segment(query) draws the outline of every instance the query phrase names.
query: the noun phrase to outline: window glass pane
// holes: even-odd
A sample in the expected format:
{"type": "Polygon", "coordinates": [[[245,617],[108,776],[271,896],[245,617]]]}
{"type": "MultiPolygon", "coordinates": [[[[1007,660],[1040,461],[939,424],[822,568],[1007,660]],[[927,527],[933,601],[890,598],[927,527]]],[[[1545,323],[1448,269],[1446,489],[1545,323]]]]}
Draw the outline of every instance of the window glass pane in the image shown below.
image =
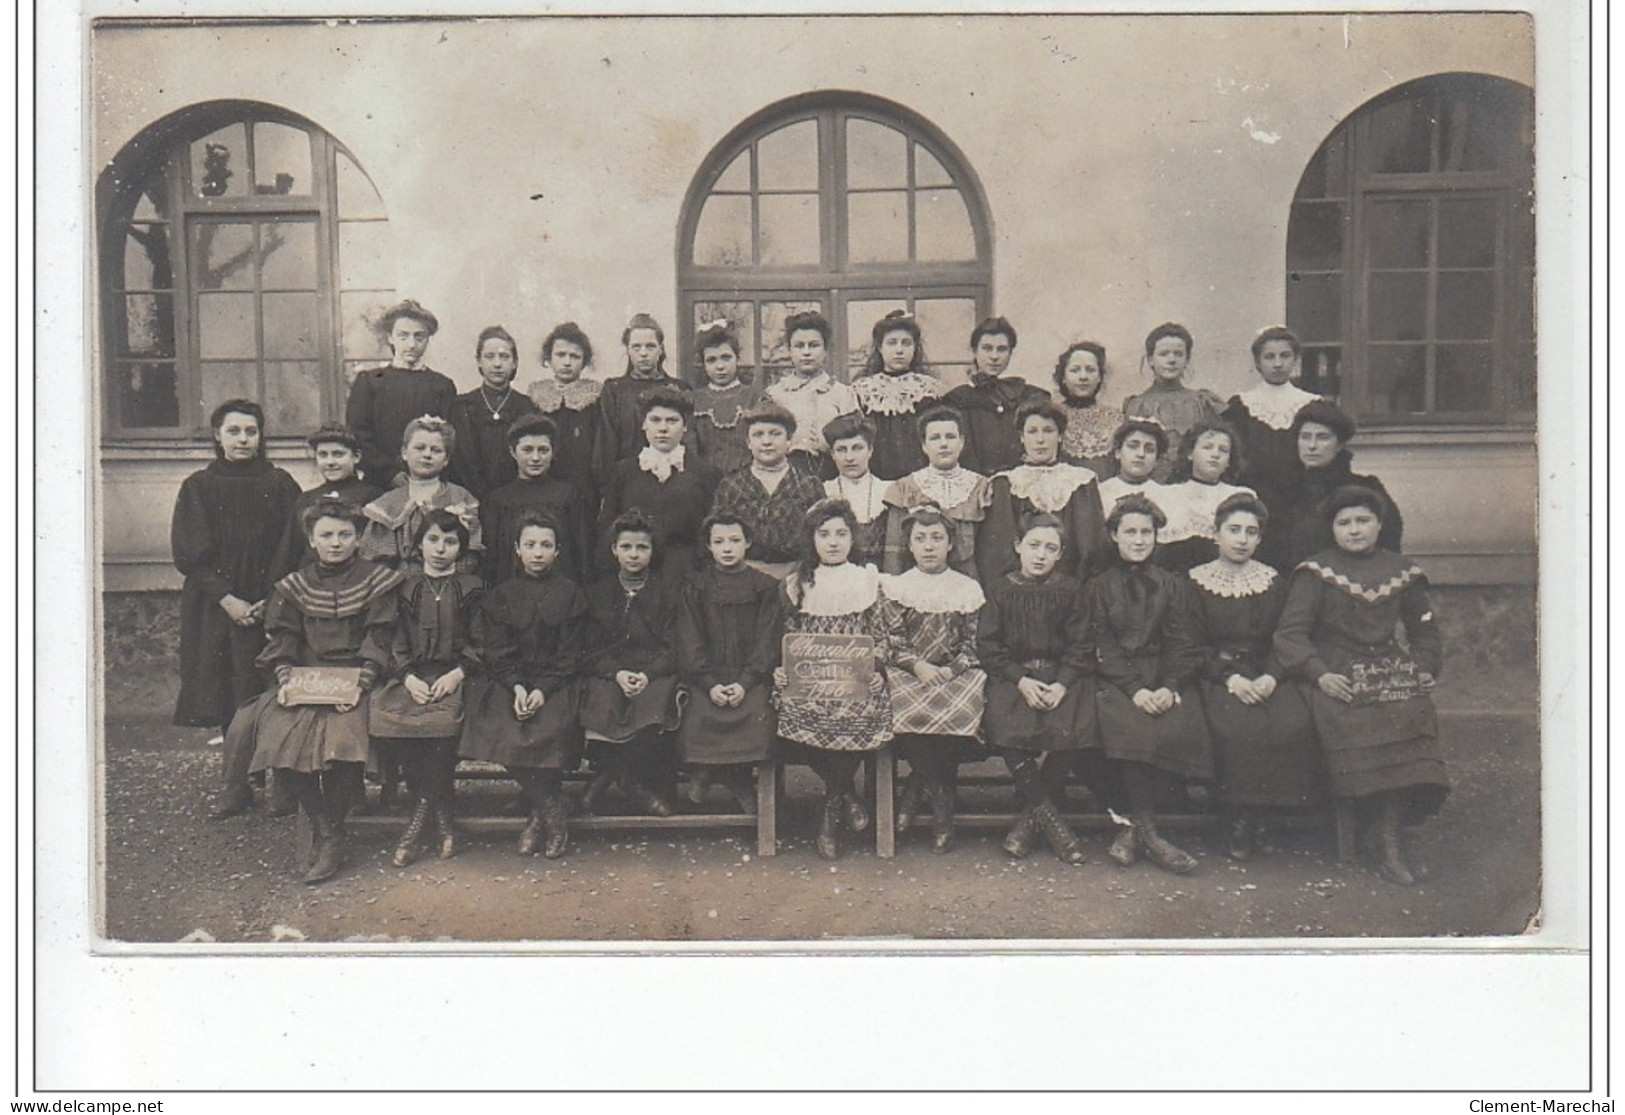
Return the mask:
{"type": "Polygon", "coordinates": [[[196,299],[199,352],[202,359],[237,358],[253,358],[257,357],[254,300],[253,294],[214,294],[200,293],[196,299]]]}
{"type": "Polygon", "coordinates": [[[1378,414],[1421,414],[1425,408],[1425,367],[1426,347],[1421,345],[1374,345],[1369,348],[1370,406],[1378,414]]]}
{"type": "Polygon", "coordinates": [[[165,362],[121,362],[114,367],[114,390],[120,425],[129,429],[179,426],[180,421],[174,364],[165,362]]]}
{"type": "Polygon", "coordinates": [[[369,366],[389,357],[388,349],[374,325],[384,309],[394,301],[393,290],[342,292],[340,298],[342,353],[347,360],[362,360],[369,366]]]}
{"type": "Polygon", "coordinates": [[[1487,271],[1472,272],[1440,272],[1437,281],[1437,317],[1436,334],[1439,339],[1488,340],[1494,337],[1496,273],[1487,271]]]}
{"type": "Polygon", "coordinates": [[[204,363],[200,369],[200,422],[206,419],[219,404],[233,398],[243,398],[260,401],[256,364],[251,363],[204,363]]]}
{"type": "Polygon", "coordinates": [[[845,356],[845,378],[849,382],[863,373],[872,344],[871,332],[876,323],[888,312],[907,308],[901,298],[881,300],[850,300],[846,306],[848,350],[845,356]]]}
{"type": "Polygon", "coordinates": [[[266,425],[269,434],[283,436],[309,432],[321,423],[321,398],[320,364],[314,361],[267,362],[265,366],[265,397],[262,401],[266,414],[266,425]]]}
{"type": "Polygon", "coordinates": [[[255,193],[263,195],[308,195],[312,193],[312,167],[311,138],[304,130],[277,123],[257,122],[253,126],[255,193]]]}
{"type": "Polygon", "coordinates": [[[750,188],[750,150],[748,147],[739,153],[722,173],[713,187],[713,191],[748,192],[750,188]]]}
{"type": "Polygon", "coordinates": [[[908,262],[907,191],[848,195],[848,255],[852,263],[908,262]]]}
{"type": "Polygon", "coordinates": [[[199,290],[252,290],[254,279],[254,227],[248,223],[225,223],[201,221],[191,225],[195,247],[193,258],[198,261],[194,277],[194,287],[199,290]]]}
{"type": "Polygon", "coordinates": [[[122,354],[171,357],[175,355],[173,296],[166,294],[136,294],[124,296],[125,318],[122,354]]]}
{"type": "Polygon", "coordinates": [[[1485,411],[1495,409],[1493,388],[1494,374],[1494,359],[1492,346],[1485,344],[1442,344],[1436,347],[1435,408],[1441,412],[1485,411]]]}
{"type": "Polygon", "coordinates": [[[1291,209],[1287,247],[1287,266],[1290,271],[1315,271],[1338,270],[1343,267],[1344,231],[1344,205],[1340,202],[1295,203],[1291,209]]]}
{"type": "Polygon", "coordinates": [[[763,195],[758,198],[760,227],[760,263],[764,265],[784,265],[817,264],[821,258],[819,215],[819,199],[817,195],[763,195]]]}
{"type": "Polygon", "coordinates": [[[713,196],[705,202],[694,236],[693,261],[698,266],[739,267],[752,265],[751,238],[751,198],[747,196],[713,196]]]}
{"type": "Polygon", "coordinates": [[[1497,199],[1484,197],[1461,199],[1441,199],[1439,204],[1438,248],[1440,267],[1494,267],[1497,263],[1496,246],[1501,204],[1497,199]]]}
{"type": "Polygon", "coordinates": [[[343,222],[338,225],[339,253],[340,289],[381,289],[393,286],[392,243],[388,222],[343,222]]]}
{"type": "Polygon", "coordinates": [[[124,259],[124,290],[165,290],[173,287],[173,272],[170,255],[169,232],[170,226],[166,224],[132,224],[127,228],[124,259]]]}
{"type": "Polygon", "coordinates": [[[847,178],[849,188],[905,188],[907,184],[907,138],[893,128],[865,120],[853,118],[847,121],[847,178]]]}
{"type": "Polygon", "coordinates": [[[949,387],[969,380],[968,339],[977,321],[975,300],[968,298],[947,298],[933,299],[921,298],[916,300],[914,310],[922,332],[927,359],[936,375],[949,387]]]}
{"type": "Polygon", "coordinates": [[[1374,273],[1368,279],[1368,312],[1367,335],[1371,340],[1425,340],[1427,275],[1422,273],[1374,273]]]}
{"type": "Polygon", "coordinates": [[[1533,414],[1536,407],[1536,362],[1534,345],[1521,343],[1512,346],[1507,357],[1508,365],[1507,387],[1508,391],[1508,408],[1515,412],[1533,414]]]}
{"type": "Polygon", "coordinates": [[[1429,261],[1430,203],[1426,201],[1371,201],[1366,208],[1366,232],[1370,265],[1374,268],[1403,268],[1426,267],[1429,261]]]}
{"type": "Polygon", "coordinates": [[[727,320],[741,344],[739,362],[742,367],[753,368],[757,363],[757,348],[755,332],[755,305],[749,301],[697,301],[694,305],[694,326],[697,333],[702,325],[715,320],[727,320]]]}
{"type": "Polygon", "coordinates": [[[338,153],[336,157],[337,175],[337,192],[339,215],[342,220],[381,219],[385,217],[384,208],[376,190],[367,175],[346,154],[338,153]]]}
{"type": "Polygon", "coordinates": [[[1347,191],[1347,127],[1339,127],[1309,162],[1299,183],[1295,196],[1296,200],[1331,198],[1343,198],[1347,191]]]}
{"type": "Polygon", "coordinates": [[[916,258],[922,261],[946,261],[975,260],[976,245],[968,211],[961,195],[957,189],[920,190],[916,195],[916,258]]]}
{"type": "Polygon", "coordinates": [[[313,293],[273,293],[262,296],[264,354],[267,359],[315,359],[318,355],[319,330],[317,294],[313,293]]]}
{"type": "Polygon", "coordinates": [[[1468,99],[1453,96],[1445,102],[1440,121],[1442,170],[1466,172],[1516,168],[1531,161],[1531,137],[1529,133],[1532,123],[1527,94],[1521,90],[1497,91],[1480,90],[1468,99]]]}
{"type": "Polygon", "coordinates": [[[817,121],[808,120],[778,129],[757,142],[759,189],[815,190],[819,187],[817,121]]]}
{"type": "Polygon", "coordinates": [[[763,301],[759,303],[760,339],[760,348],[764,355],[763,366],[768,372],[759,381],[768,385],[790,364],[788,346],[783,333],[785,319],[793,314],[809,311],[824,311],[822,301],[763,301]]]}
{"type": "Polygon", "coordinates": [[[153,175],[152,179],[143,186],[142,193],[138,196],[131,220],[140,221],[162,220],[167,218],[168,210],[168,199],[167,182],[161,171],[153,175]]]}
{"type": "Polygon", "coordinates": [[[953,179],[939,161],[922,145],[916,142],[913,146],[915,162],[915,185],[922,188],[948,186],[954,185],[953,179]]]}
{"type": "Polygon", "coordinates": [[[205,198],[245,196],[248,192],[247,137],[245,124],[233,124],[191,144],[191,180],[194,197],[205,198]]]}
{"type": "Polygon", "coordinates": [[[1536,221],[1532,197],[1520,194],[1514,197],[1509,233],[1509,246],[1511,250],[1511,262],[1523,266],[1533,266],[1535,262],[1536,221]]]}
{"type": "Polygon", "coordinates": [[[1340,370],[1342,353],[1341,346],[1335,345],[1316,346],[1304,345],[1301,363],[1302,371],[1299,382],[1304,389],[1321,395],[1336,396],[1341,392],[1340,370]]]}
{"type": "Polygon", "coordinates": [[[1289,276],[1286,291],[1287,319],[1291,327],[1304,342],[1321,341],[1340,341],[1343,336],[1342,301],[1342,275],[1333,273],[1320,275],[1308,274],[1289,276]]]}
{"type": "Polygon", "coordinates": [[[1406,173],[1425,172],[1431,169],[1432,122],[1430,118],[1431,99],[1418,93],[1372,109],[1370,117],[1370,169],[1377,173],[1406,173]]]}
{"type": "Polygon", "coordinates": [[[260,226],[261,282],[262,290],[314,290],[317,286],[316,227],[313,222],[262,222],[260,226]]]}

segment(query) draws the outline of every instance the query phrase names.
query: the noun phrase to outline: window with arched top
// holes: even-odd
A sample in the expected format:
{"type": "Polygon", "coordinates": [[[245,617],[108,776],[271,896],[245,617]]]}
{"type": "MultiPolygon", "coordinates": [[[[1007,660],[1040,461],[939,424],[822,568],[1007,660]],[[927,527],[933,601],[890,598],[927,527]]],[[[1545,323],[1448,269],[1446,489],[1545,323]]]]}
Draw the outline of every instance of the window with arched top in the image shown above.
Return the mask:
{"type": "Polygon", "coordinates": [[[1536,401],[1534,274],[1534,102],[1528,87],[1496,77],[1458,72],[1409,82],[1366,104],[1331,133],[1305,169],[1292,203],[1287,240],[1287,321],[1304,341],[1304,386],[1338,398],[1363,420],[1376,425],[1533,425],[1536,401]]]}
{"type": "Polygon", "coordinates": [[[342,413],[347,378],[380,354],[370,315],[393,298],[393,255],[386,215],[377,191],[354,157],[334,138],[307,120],[267,104],[228,102],[190,107],[147,128],[118,154],[99,182],[101,347],[106,406],[105,434],[112,438],[206,438],[209,412],[228,397],[248,397],[262,402],[272,434],[301,435],[342,413]]]}
{"type": "Polygon", "coordinates": [[[709,153],[688,190],[678,237],[679,333],[684,368],[694,375],[691,353],[696,326],[723,317],[731,322],[742,339],[741,363],[765,383],[789,364],[781,330],[788,314],[817,309],[833,322],[831,373],[849,380],[865,363],[871,325],[890,310],[901,307],[918,316],[932,364],[950,382],[967,374],[969,332],[991,306],[991,220],[979,182],[960,152],[938,128],[903,106],[861,93],[816,93],[775,104],[742,123],[709,153]]]}

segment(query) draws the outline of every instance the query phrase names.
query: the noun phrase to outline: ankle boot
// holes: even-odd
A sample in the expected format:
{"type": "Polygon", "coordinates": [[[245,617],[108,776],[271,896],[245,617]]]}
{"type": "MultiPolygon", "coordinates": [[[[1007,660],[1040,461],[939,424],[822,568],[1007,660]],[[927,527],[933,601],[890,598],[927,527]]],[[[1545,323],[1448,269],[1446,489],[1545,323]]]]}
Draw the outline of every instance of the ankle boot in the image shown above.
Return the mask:
{"type": "Polygon", "coordinates": [[[838,794],[826,795],[821,814],[820,823],[816,839],[816,849],[819,856],[827,860],[835,860],[839,858],[839,833],[845,809],[842,795],[838,794]]]}
{"type": "Polygon", "coordinates": [[[1238,812],[1230,818],[1227,828],[1228,854],[1231,859],[1241,862],[1249,861],[1253,855],[1255,847],[1255,830],[1250,816],[1245,813],[1238,812]]]}
{"type": "Polygon", "coordinates": [[[1338,798],[1334,800],[1333,810],[1337,861],[1344,863],[1353,862],[1356,857],[1356,844],[1357,814],[1354,800],[1349,798],[1338,798]]]}
{"type": "Polygon", "coordinates": [[[421,842],[431,816],[431,807],[429,801],[420,798],[416,805],[393,853],[392,861],[395,866],[403,868],[414,862],[418,856],[421,842]]]}
{"type": "Polygon", "coordinates": [[[1391,801],[1385,801],[1380,808],[1377,825],[1380,847],[1379,870],[1383,878],[1398,885],[1409,886],[1414,884],[1415,879],[1404,858],[1399,806],[1391,801]]]}
{"type": "Polygon", "coordinates": [[[938,854],[943,854],[951,850],[954,842],[954,822],[955,786],[945,781],[938,781],[930,787],[932,802],[932,852],[938,854]]]}
{"type": "Polygon", "coordinates": [[[562,795],[554,793],[545,801],[540,813],[545,838],[542,847],[542,855],[549,860],[560,858],[568,846],[568,808],[562,795]]]}
{"type": "Polygon", "coordinates": [[[246,814],[252,806],[253,796],[249,785],[245,782],[221,793],[208,814],[208,820],[219,821],[246,814]]]}
{"type": "Polygon", "coordinates": [[[754,817],[758,811],[757,790],[753,779],[749,773],[729,773],[724,776],[722,780],[727,789],[743,813],[754,817]]]}
{"type": "Polygon", "coordinates": [[[665,818],[672,815],[672,805],[651,788],[634,777],[629,776],[624,780],[623,789],[631,802],[650,816],[665,818]]]}
{"type": "Polygon", "coordinates": [[[895,829],[898,835],[905,834],[913,824],[923,800],[923,781],[917,772],[911,770],[909,776],[905,779],[896,809],[895,820],[895,829]]]}
{"type": "Polygon", "coordinates": [[[585,789],[580,801],[581,812],[588,814],[595,813],[600,802],[612,781],[613,777],[610,767],[607,763],[595,773],[585,789]]]}
{"type": "Polygon", "coordinates": [[[298,803],[288,788],[286,779],[272,772],[269,782],[266,800],[269,814],[273,817],[284,817],[296,815],[298,809],[298,803]]]}
{"type": "Polygon", "coordinates": [[[455,856],[457,849],[457,840],[453,812],[449,804],[444,801],[437,801],[433,807],[433,815],[440,842],[439,855],[440,859],[448,859],[455,856]]]}
{"type": "Polygon", "coordinates": [[[1047,801],[1033,809],[1032,814],[1038,828],[1054,852],[1064,862],[1077,867],[1088,862],[1081,842],[1051,802],[1047,801]]]}
{"type": "Polygon", "coordinates": [[[683,797],[686,801],[695,806],[703,805],[711,780],[711,774],[708,768],[704,766],[695,766],[690,772],[683,797]]]}
{"type": "Polygon", "coordinates": [[[1018,860],[1026,857],[1031,853],[1037,835],[1036,825],[1031,811],[1025,810],[1018,816],[1016,821],[1003,840],[1002,847],[1005,853],[1018,860]]]}
{"type": "Polygon", "coordinates": [[[844,818],[847,825],[854,833],[863,833],[869,828],[871,821],[870,816],[855,790],[849,788],[843,795],[844,818]]]}
{"type": "Polygon", "coordinates": [[[542,843],[544,822],[541,806],[535,806],[518,839],[517,848],[519,854],[526,856],[534,855],[542,843]]]}
{"type": "Polygon", "coordinates": [[[301,881],[306,885],[315,885],[335,876],[342,865],[343,855],[341,829],[323,814],[319,813],[312,817],[314,836],[314,861],[301,881]]]}
{"type": "Polygon", "coordinates": [[[1118,826],[1117,834],[1108,849],[1107,856],[1120,866],[1127,867],[1137,862],[1140,848],[1139,836],[1132,823],[1118,818],[1116,814],[1112,815],[1118,826]]]}
{"type": "Polygon", "coordinates": [[[1155,818],[1147,813],[1133,818],[1139,844],[1147,859],[1159,867],[1175,874],[1184,875],[1194,871],[1198,864],[1192,856],[1168,841],[1158,831],[1155,818]]]}

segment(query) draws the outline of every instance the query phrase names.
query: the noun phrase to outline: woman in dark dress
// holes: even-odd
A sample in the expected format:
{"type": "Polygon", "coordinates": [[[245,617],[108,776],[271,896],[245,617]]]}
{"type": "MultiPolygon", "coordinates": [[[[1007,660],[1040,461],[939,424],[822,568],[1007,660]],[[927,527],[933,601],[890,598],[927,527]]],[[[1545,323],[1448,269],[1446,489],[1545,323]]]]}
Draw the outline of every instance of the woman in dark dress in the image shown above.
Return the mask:
{"type": "Polygon", "coordinates": [[[357,434],[362,446],[362,471],[371,482],[387,489],[394,477],[405,470],[398,452],[406,426],[414,419],[430,415],[449,420],[457,393],[454,381],[422,363],[431,338],[438,330],[438,319],[415,301],[406,300],[388,309],[379,321],[393,356],[389,365],[359,372],[351,389],[346,408],[346,425],[357,434]]]}
{"type": "Polygon", "coordinates": [[[1261,808],[1304,808],[1320,799],[1320,762],[1307,705],[1296,686],[1280,684],[1284,672],[1272,648],[1274,630],[1286,597],[1286,583],[1275,570],[1252,559],[1270,519],[1266,507],[1257,497],[1243,492],[1223,500],[1215,512],[1216,559],[1189,570],[1204,660],[1201,681],[1203,704],[1214,749],[1216,796],[1226,814],[1229,854],[1236,860],[1250,859],[1255,845],[1254,813],[1261,808]]]}
{"type": "Polygon", "coordinates": [[[1243,466],[1237,482],[1254,490],[1273,511],[1279,507],[1279,488],[1291,476],[1299,461],[1293,423],[1300,408],[1321,398],[1291,382],[1300,367],[1301,344],[1295,333],[1282,325],[1261,330],[1251,344],[1252,361],[1261,380],[1251,388],[1230,398],[1222,417],[1235,430],[1238,442],[1236,455],[1243,466]]]}
{"type": "MultiPolygon", "coordinates": [[[[289,540],[285,532],[301,490],[291,476],[265,459],[263,408],[250,400],[234,399],[224,402],[210,415],[217,459],[182,482],[172,518],[171,537],[174,565],[185,578],[180,599],[180,690],[173,721],[179,725],[225,729],[238,707],[261,693],[266,685],[255,660],[265,646],[264,613],[273,584],[292,568],[305,539],[289,540]]],[[[244,813],[251,803],[248,768],[251,754],[229,748],[224,755],[221,792],[210,817],[221,819],[244,813]]]]}
{"type": "Polygon", "coordinates": [[[456,433],[456,452],[449,469],[450,478],[482,501],[495,489],[513,480],[516,474],[515,462],[508,452],[506,434],[510,424],[522,417],[536,412],[537,407],[526,394],[514,390],[513,382],[517,369],[517,344],[507,330],[498,324],[482,330],[477,340],[476,357],[481,383],[474,390],[456,396],[448,416],[456,433]]]}

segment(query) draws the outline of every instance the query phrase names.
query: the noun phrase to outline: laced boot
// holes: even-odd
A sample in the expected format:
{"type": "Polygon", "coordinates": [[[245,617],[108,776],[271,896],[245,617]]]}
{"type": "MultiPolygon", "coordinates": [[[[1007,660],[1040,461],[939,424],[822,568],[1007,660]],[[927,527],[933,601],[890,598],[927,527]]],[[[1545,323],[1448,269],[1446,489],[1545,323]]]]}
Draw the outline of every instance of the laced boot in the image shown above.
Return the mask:
{"type": "Polygon", "coordinates": [[[1051,802],[1046,801],[1032,810],[1033,819],[1053,851],[1065,863],[1075,866],[1086,864],[1087,860],[1082,843],[1051,802]]]}
{"type": "Polygon", "coordinates": [[[594,815],[602,798],[613,780],[613,776],[610,766],[606,763],[593,775],[580,800],[581,813],[594,815]]]}
{"type": "Polygon", "coordinates": [[[896,809],[895,820],[895,829],[898,835],[905,834],[912,826],[922,804],[924,795],[923,782],[917,772],[911,770],[909,776],[905,779],[896,809]]]}
{"type": "Polygon", "coordinates": [[[930,788],[932,803],[932,852],[938,854],[944,854],[953,848],[955,832],[954,825],[955,786],[944,779],[934,783],[930,788]]]}
{"type": "Polygon", "coordinates": [[[542,847],[542,855],[548,859],[556,859],[562,856],[568,845],[568,809],[562,794],[554,793],[547,798],[539,812],[545,837],[542,847]]]}
{"type": "Polygon", "coordinates": [[[1239,862],[1249,861],[1253,857],[1256,840],[1256,831],[1250,816],[1243,812],[1238,812],[1231,817],[1227,826],[1227,851],[1230,858],[1239,862]]]}
{"type": "Polygon", "coordinates": [[[457,837],[452,809],[449,803],[443,800],[439,800],[434,803],[433,814],[436,829],[440,840],[439,857],[443,859],[453,858],[457,851],[457,837]]]}
{"type": "Polygon", "coordinates": [[[543,806],[533,805],[532,811],[518,839],[517,848],[519,854],[526,856],[534,855],[543,842],[543,831],[544,827],[543,806]]]}
{"type": "Polygon", "coordinates": [[[1378,832],[1380,848],[1379,870],[1383,878],[1398,885],[1409,886],[1414,884],[1415,878],[1404,859],[1399,807],[1395,802],[1387,801],[1382,804],[1378,817],[1378,832]]]}
{"type": "Polygon", "coordinates": [[[1003,840],[1002,847],[1005,853],[1014,858],[1019,859],[1027,857],[1031,852],[1037,836],[1036,824],[1031,810],[1023,810],[1018,816],[1016,821],[1003,840]]]}
{"type": "Polygon", "coordinates": [[[284,817],[296,815],[298,809],[298,803],[289,789],[285,778],[278,775],[273,771],[269,779],[266,802],[269,814],[273,817],[284,817]]]}
{"type": "Polygon", "coordinates": [[[845,823],[853,833],[860,833],[867,831],[872,821],[867,810],[855,790],[848,788],[842,796],[845,823]]]}
{"type": "Polygon", "coordinates": [[[318,884],[336,875],[342,864],[343,856],[341,829],[321,812],[312,816],[314,836],[314,859],[312,865],[300,881],[306,885],[318,884]]]}
{"type": "Polygon", "coordinates": [[[703,805],[711,779],[711,774],[708,768],[704,766],[697,766],[691,769],[688,781],[683,796],[686,801],[697,807],[703,805]]]}
{"type": "Polygon", "coordinates": [[[419,854],[421,842],[431,816],[431,806],[427,800],[420,798],[417,803],[393,853],[392,862],[396,867],[405,868],[416,860],[419,854]]]}
{"type": "Polygon", "coordinates": [[[252,790],[246,782],[221,793],[208,814],[208,820],[219,821],[246,814],[251,808],[253,799],[252,790]]]}
{"type": "Polygon", "coordinates": [[[1174,874],[1185,875],[1195,870],[1198,864],[1194,857],[1166,840],[1158,831],[1155,818],[1148,814],[1134,817],[1134,826],[1140,846],[1147,858],[1157,866],[1174,874]]]}
{"type": "Polygon", "coordinates": [[[628,798],[635,806],[651,816],[664,818],[671,816],[672,805],[651,788],[634,777],[629,776],[623,782],[623,788],[628,798]]]}
{"type": "Polygon", "coordinates": [[[839,833],[845,809],[842,794],[827,794],[823,806],[816,841],[816,849],[819,856],[826,860],[835,860],[839,858],[839,833]]]}

